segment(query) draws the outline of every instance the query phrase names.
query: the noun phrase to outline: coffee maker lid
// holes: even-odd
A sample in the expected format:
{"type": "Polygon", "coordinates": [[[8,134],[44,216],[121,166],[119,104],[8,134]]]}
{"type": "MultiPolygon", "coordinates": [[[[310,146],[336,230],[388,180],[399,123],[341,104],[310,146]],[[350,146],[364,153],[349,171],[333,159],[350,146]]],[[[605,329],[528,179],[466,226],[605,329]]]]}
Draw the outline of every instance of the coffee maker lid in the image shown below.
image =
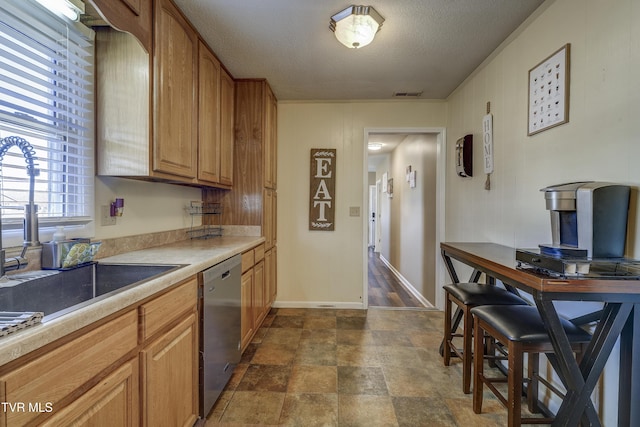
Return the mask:
{"type": "Polygon", "coordinates": [[[582,181],[578,182],[574,182],[553,185],[540,189],[540,191],[549,192],[575,192],[579,188],[587,184],[595,182],[593,181],[582,181]]]}

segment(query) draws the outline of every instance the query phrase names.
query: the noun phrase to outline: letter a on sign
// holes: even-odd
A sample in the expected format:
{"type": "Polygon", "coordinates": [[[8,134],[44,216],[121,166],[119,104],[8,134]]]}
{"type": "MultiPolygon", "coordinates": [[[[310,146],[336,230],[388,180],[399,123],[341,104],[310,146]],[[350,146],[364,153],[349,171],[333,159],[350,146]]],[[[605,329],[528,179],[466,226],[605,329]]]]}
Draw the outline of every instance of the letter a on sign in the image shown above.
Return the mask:
{"type": "Polygon", "coordinates": [[[311,149],[310,168],[310,193],[309,216],[309,230],[317,230],[330,231],[334,230],[335,208],[335,185],[336,153],[336,149],[311,149]]]}

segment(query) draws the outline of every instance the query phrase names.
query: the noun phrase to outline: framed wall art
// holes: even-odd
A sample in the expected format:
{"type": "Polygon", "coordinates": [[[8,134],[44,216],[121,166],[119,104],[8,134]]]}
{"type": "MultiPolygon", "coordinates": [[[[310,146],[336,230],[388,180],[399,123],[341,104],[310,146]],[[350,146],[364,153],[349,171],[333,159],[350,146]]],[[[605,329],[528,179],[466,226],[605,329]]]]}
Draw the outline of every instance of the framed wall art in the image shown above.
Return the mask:
{"type": "Polygon", "coordinates": [[[548,129],[569,122],[570,51],[570,44],[566,44],[541,62],[529,71],[528,121],[528,135],[530,136],[548,129]]]}
{"type": "Polygon", "coordinates": [[[336,160],[336,149],[311,149],[310,156],[310,189],[309,212],[309,230],[333,231],[335,227],[335,210],[336,160]]]}

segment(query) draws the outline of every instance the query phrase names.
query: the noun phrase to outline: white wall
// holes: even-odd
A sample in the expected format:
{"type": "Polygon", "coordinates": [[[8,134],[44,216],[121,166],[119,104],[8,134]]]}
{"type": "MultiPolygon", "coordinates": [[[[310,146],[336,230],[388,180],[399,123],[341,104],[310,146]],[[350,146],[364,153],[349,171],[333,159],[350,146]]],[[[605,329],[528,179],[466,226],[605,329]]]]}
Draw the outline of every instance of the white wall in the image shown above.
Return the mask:
{"type": "MultiPolygon", "coordinates": [[[[120,237],[186,228],[191,226],[191,218],[186,212],[185,207],[193,200],[201,200],[201,189],[176,185],[108,177],[97,177],[95,188],[95,207],[96,217],[95,238],[99,239],[120,237]],[[110,204],[116,197],[124,199],[125,207],[123,216],[116,219],[116,225],[110,226],[101,226],[100,213],[101,206],[110,204]]],[[[196,218],[196,225],[200,223],[200,219],[196,218]]]]}
{"type": "MultiPolygon", "coordinates": [[[[456,138],[467,133],[474,133],[474,170],[480,172],[470,179],[457,178],[453,167],[447,170],[447,224],[446,235],[448,240],[484,240],[522,247],[528,247],[550,241],[550,226],[541,188],[553,184],[582,180],[599,180],[630,184],[635,187],[640,183],[640,169],[636,166],[640,151],[637,122],[640,117],[640,82],[636,75],[640,64],[640,3],[632,0],[608,1],[556,0],[514,40],[463,84],[449,99],[448,147],[452,148],[456,138]],[[527,86],[528,70],[566,43],[571,43],[570,122],[528,138],[527,133],[527,86]],[[487,100],[491,102],[494,131],[495,171],[491,178],[492,191],[483,190],[481,126],[487,100]]],[[[640,249],[635,231],[628,249],[628,256],[640,257],[640,249]]],[[[452,165],[454,151],[449,149],[447,162],[452,165]]]]}
{"type": "MultiPolygon", "coordinates": [[[[533,247],[551,240],[549,218],[540,189],[551,184],[583,180],[608,181],[629,184],[635,189],[632,201],[630,238],[627,245],[627,256],[640,258],[640,241],[638,234],[637,188],[640,183],[638,121],[640,117],[640,80],[637,76],[640,64],[640,3],[636,0],[602,1],[598,0],[558,0],[545,3],[542,13],[462,85],[449,99],[448,147],[452,148],[456,138],[467,133],[474,133],[474,170],[482,172],[481,126],[487,100],[491,102],[494,130],[495,171],[491,178],[492,191],[484,190],[485,175],[477,172],[471,180],[457,177],[452,167],[446,171],[446,241],[489,241],[519,247],[533,247]],[[527,82],[529,70],[566,43],[571,43],[570,123],[527,137],[527,82]]],[[[606,425],[617,425],[617,362],[614,356],[609,362],[598,402],[606,425]]],[[[447,164],[453,164],[453,150],[449,148],[447,164]]],[[[578,303],[563,310],[579,310],[578,303]]]]}
{"type": "Polygon", "coordinates": [[[363,256],[364,234],[363,217],[349,217],[349,206],[359,206],[365,212],[365,147],[364,134],[365,128],[443,127],[446,122],[445,102],[438,101],[397,101],[355,102],[279,102],[278,107],[278,288],[277,306],[315,306],[327,304],[343,307],[358,307],[362,305],[362,295],[365,270],[363,256]],[[336,195],[336,228],[332,232],[308,231],[309,155],[311,148],[337,148],[336,195]]]}

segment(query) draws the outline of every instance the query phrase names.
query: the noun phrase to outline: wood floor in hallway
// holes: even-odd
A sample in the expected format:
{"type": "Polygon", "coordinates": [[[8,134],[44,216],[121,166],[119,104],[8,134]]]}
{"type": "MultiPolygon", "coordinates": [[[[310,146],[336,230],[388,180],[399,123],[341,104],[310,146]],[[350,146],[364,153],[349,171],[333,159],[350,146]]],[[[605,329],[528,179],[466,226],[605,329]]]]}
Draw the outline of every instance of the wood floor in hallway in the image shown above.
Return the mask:
{"type": "Polygon", "coordinates": [[[368,305],[373,307],[412,308],[424,308],[424,305],[404,288],[400,282],[383,261],[381,261],[379,254],[370,249],[368,252],[368,305]]]}

